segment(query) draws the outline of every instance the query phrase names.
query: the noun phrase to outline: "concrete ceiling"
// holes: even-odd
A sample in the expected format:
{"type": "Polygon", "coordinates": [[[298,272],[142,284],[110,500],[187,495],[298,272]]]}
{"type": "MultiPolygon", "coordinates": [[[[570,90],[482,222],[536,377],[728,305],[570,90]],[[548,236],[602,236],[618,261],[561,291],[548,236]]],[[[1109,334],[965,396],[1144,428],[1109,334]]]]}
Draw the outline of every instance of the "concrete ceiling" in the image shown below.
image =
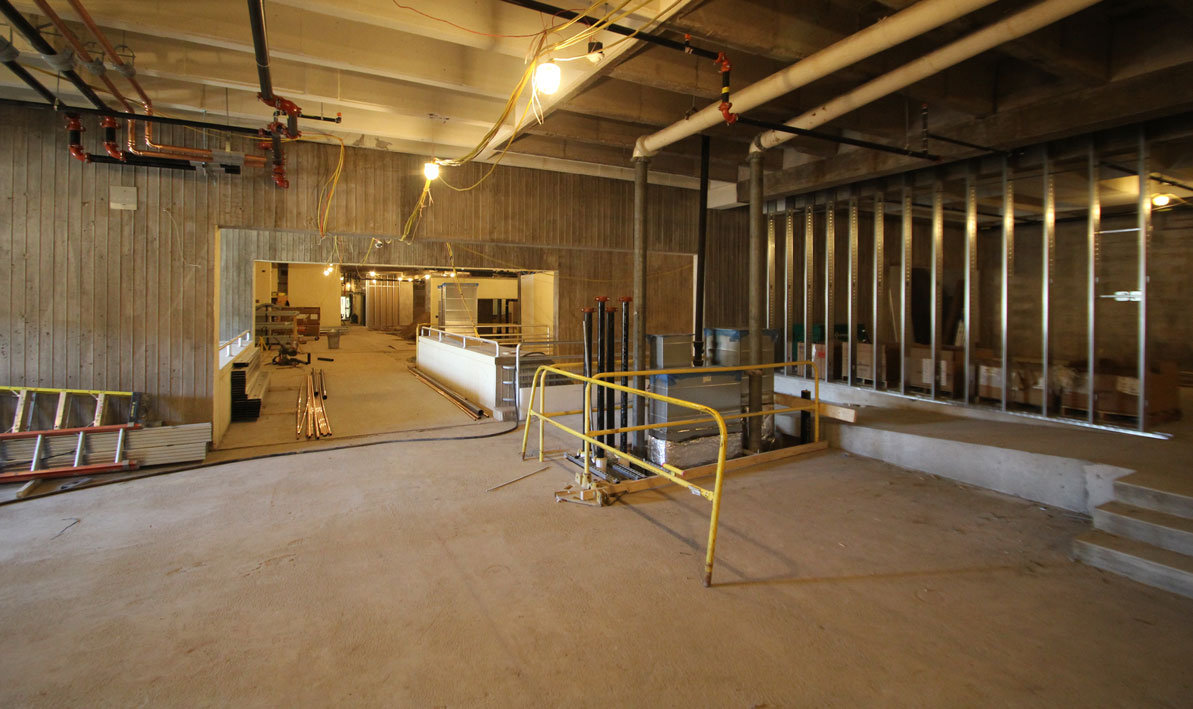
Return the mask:
{"type": "MultiPolygon", "coordinates": [[[[550,21],[541,14],[494,0],[271,0],[266,3],[275,90],[313,114],[343,114],[343,124],[303,123],[304,130],[335,131],[358,146],[445,157],[459,156],[474,147],[496,119],[522,73],[531,38],[486,35],[533,35],[550,21]],[[474,31],[468,32],[417,13],[404,4],[474,31]]],[[[975,58],[830,123],[824,132],[919,148],[922,106],[931,130],[985,145],[1008,147],[1192,109],[1189,91],[1162,91],[1161,86],[1193,75],[1193,16],[1185,0],[1108,0],[1046,29],[975,58]]],[[[561,92],[544,100],[545,121],[530,121],[505,158],[505,163],[628,179],[633,140],[716,100],[721,84],[713,62],[635,40],[618,43],[597,65],[584,60],[564,63],[561,92]]],[[[270,120],[273,111],[255,99],[258,87],[246,6],[242,0],[174,1],[86,0],[86,6],[115,42],[133,49],[138,75],[158,106],[171,114],[259,126],[270,120]]],[[[621,23],[634,28],[661,14],[661,32],[731,56],[734,86],[743,87],[903,8],[911,0],[652,0],[621,23]]],[[[918,161],[801,137],[768,154],[768,197],[921,166],[918,161]]],[[[749,114],[780,122],[1028,4],[1027,0],[999,0],[990,7],[803,88],[749,114]]],[[[758,129],[724,126],[713,129],[712,176],[726,187],[739,180],[749,140],[758,129]]],[[[692,187],[699,166],[697,139],[670,146],[651,164],[655,181],[692,187]]],[[[31,96],[11,74],[1,72],[0,94],[27,99],[31,96]]],[[[13,3],[36,23],[45,24],[32,0],[13,3]]],[[[77,19],[64,0],[49,1],[69,23],[77,19]]],[[[16,39],[23,61],[35,67],[40,60],[16,39]]],[[[933,143],[929,148],[944,155],[962,155],[957,148],[933,143]]],[[[620,37],[606,33],[601,40],[610,46],[620,37]]]]}

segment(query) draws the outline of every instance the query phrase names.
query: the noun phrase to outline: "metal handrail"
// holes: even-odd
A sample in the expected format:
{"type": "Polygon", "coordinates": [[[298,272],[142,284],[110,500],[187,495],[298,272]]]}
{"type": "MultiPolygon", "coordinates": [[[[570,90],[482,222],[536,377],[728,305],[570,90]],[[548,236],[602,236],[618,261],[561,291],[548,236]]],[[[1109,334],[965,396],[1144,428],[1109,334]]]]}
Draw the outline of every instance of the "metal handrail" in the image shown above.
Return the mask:
{"type": "Polygon", "coordinates": [[[727,427],[720,413],[711,407],[584,376],[555,367],[545,365],[539,367],[532,382],[531,402],[527,412],[528,419],[523,438],[522,455],[524,460],[531,418],[539,418],[539,460],[543,461],[543,421],[547,422],[584,441],[584,483],[591,484],[591,470],[590,466],[592,447],[596,446],[612,454],[626,459],[669,479],[712,502],[707,550],[705,563],[704,586],[710,586],[711,582],[723,481],[724,464],[728,439],[727,427]],[[534,394],[542,377],[547,373],[563,376],[585,384],[585,401],[590,401],[591,389],[594,385],[628,393],[707,413],[718,425],[719,441],[715,483],[711,491],[684,479],[682,469],[666,464],[654,464],[606,444],[591,436],[588,428],[590,416],[583,416],[584,432],[579,432],[552,419],[560,414],[545,413],[545,385],[540,391],[539,411],[534,410],[534,394]]]}
{"type": "Polygon", "coordinates": [[[686,488],[712,502],[708,547],[706,552],[704,586],[711,585],[728,437],[725,421],[793,412],[812,410],[814,417],[813,443],[820,441],[820,405],[818,380],[814,387],[814,399],[808,404],[760,411],[726,415],[705,405],[617,384],[606,379],[613,378],[647,376],[659,374],[703,373],[768,369],[807,365],[818,375],[818,366],[813,360],[766,364],[604,372],[588,377],[548,365],[540,366],[533,377],[527,417],[527,424],[523,432],[522,455],[525,460],[531,418],[539,419],[539,461],[544,460],[544,421],[584,441],[584,472],[581,481],[582,486],[592,487],[590,460],[593,446],[634,463],[686,488]],[[583,431],[579,432],[558,422],[553,418],[586,411],[565,411],[546,413],[545,408],[545,374],[555,374],[583,383],[585,409],[592,411],[592,389],[594,385],[707,413],[708,417],[599,430],[590,429],[591,416],[583,415],[583,431]],[[685,471],[669,464],[654,464],[598,440],[597,436],[715,421],[720,433],[713,491],[709,491],[684,478],[685,471]],[[533,407],[536,390],[539,395],[538,411],[533,407]]]}

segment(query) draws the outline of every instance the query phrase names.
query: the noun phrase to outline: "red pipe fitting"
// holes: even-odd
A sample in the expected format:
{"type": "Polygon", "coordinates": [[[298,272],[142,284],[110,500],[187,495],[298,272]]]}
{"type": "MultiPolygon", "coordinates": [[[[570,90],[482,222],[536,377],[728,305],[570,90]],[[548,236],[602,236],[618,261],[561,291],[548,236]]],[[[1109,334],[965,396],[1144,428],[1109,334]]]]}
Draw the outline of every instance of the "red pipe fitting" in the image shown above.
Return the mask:
{"type": "Polygon", "coordinates": [[[66,129],[68,130],[70,143],[68,149],[71,156],[83,162],[87,162],[87,153],[81,143],[81,134],[84,130],[78,115],[68,115],[66,118],[66,129]]]}
{"type": "Polygon", "coordinates": [[[110,116],[106,116],[101,120],[101,125],[105,130],[105,139],[103,146],[108,155],[118,160],[125,161],[125,155],[120,148],[115,138],[115,132],[118,127],[116,120],[110,116]]]}
{"type": "Polygon", "coordinates": [[[286,189],[289,187],[289,182],[286,176],[284,164],[275,164],[272,173],[274,182],[279,188],[286,189]]]}

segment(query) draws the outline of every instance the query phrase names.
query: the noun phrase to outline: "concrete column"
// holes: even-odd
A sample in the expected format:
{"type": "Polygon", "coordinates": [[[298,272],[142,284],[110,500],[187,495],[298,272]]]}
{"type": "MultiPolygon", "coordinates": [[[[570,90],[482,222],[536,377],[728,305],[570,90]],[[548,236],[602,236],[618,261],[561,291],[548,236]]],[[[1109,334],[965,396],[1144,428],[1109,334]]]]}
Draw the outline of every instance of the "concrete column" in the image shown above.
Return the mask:
{"type": "MultiPolygon", "coordinates": [[[[649,158],[637,157],[633,159],[635,172],[633,226],[633,321],[632,350],[634,371],[648,369],[646,343],[646,290],[648,235],[646,230],[647,218],[647,187],[649,158]]],[[[634,410],[635,425],[644,425],[646,421],[646,402],[639,397],[635,397],[634,410]]],[[[635,431],[634,436],[634,450],[640,455],[645,452],[645,436],[643,431],[635,431]]],[[[633,387],[645,390],[645,377],[636,377],[633,387]]]]}
{"type": "MultiPolygon", "coordinates": [[[[749,184],[749,292],[748,296],[749,328],[748,341],[751,354],[750,364],[759,364],[764,361],[761,355],[764,317],[766,280],[764,271],[765,265],[765,232],[763,194],[763,152],[750,153],[748,160],[750,173],[749,184]]],[[[762,435],[762,417],[748,418],[748,448],[755,451],[760,450],[762,435]]],[[[749,408],[751,412],[760,411],[762,406],[760,387],[751,387],[750,392],[749,408]]]]}

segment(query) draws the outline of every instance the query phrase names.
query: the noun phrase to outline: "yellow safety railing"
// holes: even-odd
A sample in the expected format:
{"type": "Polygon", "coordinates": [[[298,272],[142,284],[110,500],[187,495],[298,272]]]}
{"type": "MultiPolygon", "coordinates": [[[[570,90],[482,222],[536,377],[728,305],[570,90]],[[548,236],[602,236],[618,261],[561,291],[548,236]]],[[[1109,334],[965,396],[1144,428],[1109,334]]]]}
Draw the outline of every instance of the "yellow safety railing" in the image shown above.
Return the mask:
{"type": "Polygon", "coordinates": [[[728,438],[725,420],[813,409],[815,417],[815,440],[819,441],[819,388],[817,382],[815,397],[811,407],[801,406],[738,414],[724,415],[709,406],[622,385],[607,380],[611,378],[645,376],[655,374],[700,373],[753,370],[806,364],[816,368],[815,362],[801,361],[775,364],[609,372],[589,377],[546,364],[538,368],[532,381],[526,425],[524,429],[521,453],[525,459],[531,420],[537,418],[539,423],[539,461],[544,460],[544,421],[583,441],[584,472],[581,481],[584,486],[591,486],[591,454],[595,447],[653,472],[712,502],[705,564],[704,585],[711,586],[728,438]],[[599,440],[595,436],[706,422],[716,422],[719,438],[713,490],[701,487],[684,478],[685,471],[667,463],[655,464],[599,440]],[[590,430],[591,393],[594,386],[660,401],[707,414],[707,418],[700,418],[595,431],[590,430]],[[554,412],[545,411],[545,384],[540,385],[547,374],[553,374],[584,384],[584,409],[554,412]],[[554,418],[582,413],[583,431],[575,431],[554,418]],[[540,396],[537,411],[534,403],[536,393],[540,396]]]}

